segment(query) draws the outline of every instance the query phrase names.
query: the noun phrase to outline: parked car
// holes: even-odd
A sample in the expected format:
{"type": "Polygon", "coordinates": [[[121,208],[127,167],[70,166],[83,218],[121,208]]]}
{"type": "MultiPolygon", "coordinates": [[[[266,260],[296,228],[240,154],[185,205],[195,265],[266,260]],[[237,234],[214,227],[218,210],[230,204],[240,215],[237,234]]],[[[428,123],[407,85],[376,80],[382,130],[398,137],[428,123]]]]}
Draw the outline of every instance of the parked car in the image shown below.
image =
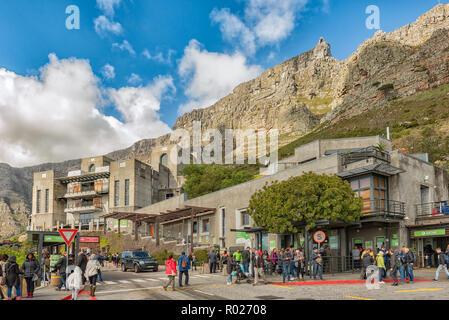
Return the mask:
{"type": "Polygon", "coordinates": [[[128,269],[132,269],[134,272],[138,273],[138,272],[151,270],[157,273],[158,269],[158,265],[157,261],[150,256],[148,252],[137,250],[133,251],[126,251],[122,252],[121,259],[121,270],[125,273],[128,269]]]}

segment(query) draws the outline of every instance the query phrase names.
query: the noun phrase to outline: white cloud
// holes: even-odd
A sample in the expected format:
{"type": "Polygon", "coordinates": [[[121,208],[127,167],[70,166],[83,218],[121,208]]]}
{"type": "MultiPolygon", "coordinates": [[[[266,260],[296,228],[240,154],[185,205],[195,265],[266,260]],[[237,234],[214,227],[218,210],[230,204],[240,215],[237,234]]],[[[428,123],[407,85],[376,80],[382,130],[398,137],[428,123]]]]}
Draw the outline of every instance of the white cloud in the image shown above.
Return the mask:
{"type": "Polygon", "coordinates": [[[137,85],[142,82],[142,79],[138,74],[132,73],[128,80],[128,83],[132,85],[137,85]]]}
{"type": "Polygon", "coordinates": [[[94,75],[88,61],[73,58],[60,60],[51,53],[49,63],[40,69],[40,77],[19,75],[0,67],[0,162],[6,162],[16,166],[32,165],[44,162],[52,162],[107,153],[117,149],[127,147],[139,139],[154,137],[170,132],[170,128],[159,119],[160,102],[164,95],[174,88],[171,78],[163,77],[156,78],[153,83],[145,87],[105,90],[124,120],[122,121],[101,112],[101,107],[106,104],[98,78],[94,75]]]}
{"type": "Polygon", "coordinates": [[[94,20],[95,30],[99,35],[103,37],[109,32],[117,35],[122,33],[123,29],[120,23],[114,21],[115,8],[120,5],[121,0],[98,0],[96,1],[98,8],[104,13],[94,20]]]}
{"type": "Polygon", "coordinates": [[[154,60],[162,64],[171,64],[172,60],[172,54],[173,56],[176,52],[175,50],[169,49],[165,58],[164,55],[162,52],[158,52],[154,55],[151,54],[148,49],[145,49],[141,54],[149,60],[154,60]]]}
{"type": "Polygon", "coordinates": [[[268,45],[275,45],[289,36],[295,26],[295,22],[299,11],[304,8],[308,0],[246,0],[247,4],[244,11],[244,16],[241,18],[230,12],[229,8],[215,9],[211,12],[210,17],[214,23],[218,23],[223,34],[224,39],[230,42],[238,42],[239,46],[243,49],[250,55],[254,54],[258,47],[262,47],[268,45]]]}
{"type": "Polygon", "coordinates": [[[115,68],[109,64],[107,64],[101,69],[101,73],[106,80],[114,79],[115,77],[115,68]]]}
{"type": "Polygon", "coordinates": [[[115,13],[115,7],[118,7],[120,4],[121,0],[97,0],[96,2],[99,9],[103,11],[105,14],[106,15],[110,17],[113,17],[115,13]]]}
{"type": "Polygon", "coordinates": [[[121,44],[117,43],[113,43],[113,48],[117,48],[122,51],[128,51],[131,55],[135,55],[136,53],[132,46],[131,45],[127,40],[124,40],[121,44]]]}
{"type": "Polygon", "coordinates": [[[108,32],[112,33],[116,35],[123,33],[123,29],[120,23],[109,20],[110,19],[103,15],[101,16],[100,16],[94,20],[95,30],[101,37],[105,36],[108,32]]]}
{"type": "Polygon", "coordinates": [[[185,91],[185,95],[190,99],[186,104],[180,106],[178,112],[181,115],[194,109],[207,107],[213,104],[221,98],[232,92],[237,85],[256,77],[263,71],[261,67],[256,65],[248,65],[245,56],[238,52],[232,55],[210,52],[200,48],[201,44],[195,40],[191,40],[184,51],[184,55],[180,62],[178,69],[178,73],[188,85],[185,91]]]}

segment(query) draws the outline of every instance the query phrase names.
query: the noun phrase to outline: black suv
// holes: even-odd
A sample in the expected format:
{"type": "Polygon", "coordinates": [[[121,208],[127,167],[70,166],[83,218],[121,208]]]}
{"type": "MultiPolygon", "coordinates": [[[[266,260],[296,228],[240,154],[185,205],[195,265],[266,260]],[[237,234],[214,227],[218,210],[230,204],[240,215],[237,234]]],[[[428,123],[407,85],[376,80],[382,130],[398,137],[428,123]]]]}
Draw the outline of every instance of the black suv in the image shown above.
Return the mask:
{"type": "Polygon", "coordinates": [[[130,269],[137,273],[142,271],[151,270],[157,273],[158,269],[158,265],[157,260],[153,259],[147,252],[143,251],[139,251],[126,251],[122,252],[121,263],[121,271],[125,272],[130,269]]]}

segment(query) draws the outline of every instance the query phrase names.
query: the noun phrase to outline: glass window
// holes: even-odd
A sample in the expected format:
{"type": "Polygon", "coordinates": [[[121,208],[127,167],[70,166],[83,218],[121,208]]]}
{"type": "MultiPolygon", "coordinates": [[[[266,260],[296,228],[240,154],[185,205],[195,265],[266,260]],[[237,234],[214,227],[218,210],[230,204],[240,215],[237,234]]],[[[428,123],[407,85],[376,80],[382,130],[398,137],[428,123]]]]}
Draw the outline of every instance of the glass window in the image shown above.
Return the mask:
{"type": "Polygon", "coordinates": [[[241,217],[242,225],[245,226],[250,224],[249,214],[248,214],[246,210],[241,212],[241,217]]]}
{"type": "Polygon", "coordinates": [[[37,204],[36,211],[38,213],[40,213],[41,205],[41,190],[37,190],[37,202],[36,206],[37,204]]]}
{"type": "Polygon", "coordinates": [[[114,186],[114,205],[117,206],[119,205],[119,181],[115,181],[114,186]]]}
{"type": "Polygon", "coordinates": [[[198,225],[196,221],[193,223],[193,233],[197,233],[198,227],[198,225]]]}
{"type": "Polygon", "coordinates": [[[45,192],[45,212],[48,213],[49,211],[49,189],[46,189],[45,192]]]}
{"type": "Polygon", "coordinates": [[[125,206],[128,206],[129,204],[129,183],[130,183],[129,179],[125,179],[125,206]]]}
{"type": "Polygon", "coordinates": [[[210,224],[210,223],[209,219],[203,219],[202,222],[202,232],[209,232],[210,224]]]}
{"type": "Polygon", "coordinates": [[[371,186],[371,180],[369,176],[367,177],[362,178],[359,180],[360,184],[360,189],[365,188],[370,188],[371,186]]]}

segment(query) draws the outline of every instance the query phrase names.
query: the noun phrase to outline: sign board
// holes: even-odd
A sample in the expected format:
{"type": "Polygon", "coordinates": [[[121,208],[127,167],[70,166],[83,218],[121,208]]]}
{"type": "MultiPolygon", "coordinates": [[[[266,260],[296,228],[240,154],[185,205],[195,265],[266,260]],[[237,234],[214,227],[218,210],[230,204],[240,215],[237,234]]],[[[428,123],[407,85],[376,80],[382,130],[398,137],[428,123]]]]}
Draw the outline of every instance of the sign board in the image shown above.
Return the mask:
{"type": "Polygon", "coordinates": [[[365,241],[365,249],[369,248],[373,249],[373,242],[371,241],[365,241]]]}
{"type": "Polygon", "coordinates": [[[442,235],[446,235],[446,230],[444,229],[437,229],[433,230],[426,230],[414,231],[414,236],[416,237],[433,236],[442,235]]]}
{"type": "Polygon", "coordinates": [[[330,245],[330,249],[338,249],[339,247],[339,241],[338,236],[330,236],[329,241],[330,245]]]}
{"type": "Polygon", "coordinates": [[[313,236],[314,241],[318,243],[321,243],[325,241],[326,237],[325,233],[322,231],[317,231],[313,236]]]}
{"type": "Polygon", "coordinates": [[[399,240],[397,239],[392,239],[391,243],[391,247],[398,247],[399,245],[399,240]]]}
{"type": "Polygon", "coordinates": [[[80,243],[99,243],[100,241],[99,237],[80,237],[80,243]]]}
{"type": "Polygon", "coordinates": [[[62,236],[56,236],[48,235],[44,235],[44,242],[65,242],[62,236]]]}
{"type": "Polygon", "coordinates": [[[75,236],[78,231],[77,229],[59,229],[58,231],[61,235],[64,240],[68,247],[69,246],[73,240],[75,236]]]}
{"type": "Polygon", "coordinates": [[[54,267],[61,257],[60,255],[51,255],[50,258],[50,267],[52,268],[54,267]]]}

